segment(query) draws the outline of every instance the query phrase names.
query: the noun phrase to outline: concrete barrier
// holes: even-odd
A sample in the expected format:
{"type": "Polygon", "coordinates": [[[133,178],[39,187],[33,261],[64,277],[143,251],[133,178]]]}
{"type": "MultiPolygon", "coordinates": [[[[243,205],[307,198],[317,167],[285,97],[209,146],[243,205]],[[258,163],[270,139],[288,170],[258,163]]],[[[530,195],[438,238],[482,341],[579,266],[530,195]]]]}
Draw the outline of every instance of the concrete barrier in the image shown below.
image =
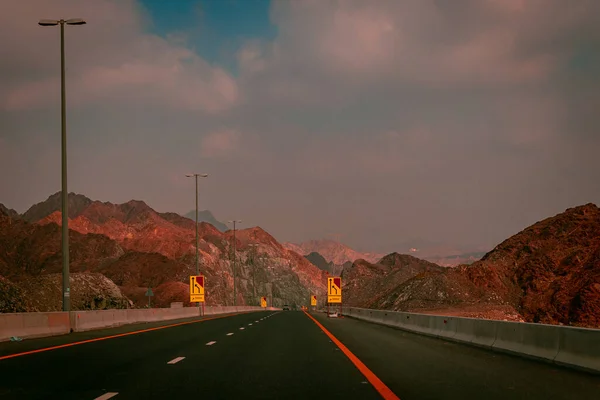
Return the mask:
{"type": "Polygon", "coordinates": [[[453,317],[423,314],[345,307],[342,313],[346,316],[366,321],[390,326],[408,331],[485,348],[491,350],[539,360],[594,373],[600,375],[600,329],[589,329],[540,324],[501,321],[453,317]]]}
{"type": "MultiPolygon", "coordinates": [[[[199,317],[201,311],[196,307],[184,307],[180,308],[169,308],[110,310],[77,311],[67,312],[54,312],[12,313],[0,314],[0,341],[8,341],[11,337],[26,338],[31,338],[65,334],[72,332],[77,332],[115,327],[127,324],[142,323],[199,317]]],[[[246,306],[207,306],[204,315],[228,314],[226,313],[263,311],[262,307],[246,306]]]]}
{"type": "Polygon", "coordinates": [[[496,321],[496,339],[492,347],[495,349],[519,355],[523,355],[535,358],[552,361],[555,359],[559,351],[559,337],[560,327],[549,325],[526,323],[520,323],[496,321]]]}
{"type": "Polygon", "coordinates": [[[600,330],[594,329],[562,327],[559,331],[559,346],[558,353],[553,361],[557,364],[568,366],[576,365],[584,369],[592,372],[596,372],[600,371],[600,330]]]}
{"type": "Polygon", "coordinates": [[[50,312],[46,313],[16,313],[0,314],[0,341],[10,340],[11,337],[28,338],[40,337],[57,335],[69,333],[71,328],[68,312],[50,312]]]}

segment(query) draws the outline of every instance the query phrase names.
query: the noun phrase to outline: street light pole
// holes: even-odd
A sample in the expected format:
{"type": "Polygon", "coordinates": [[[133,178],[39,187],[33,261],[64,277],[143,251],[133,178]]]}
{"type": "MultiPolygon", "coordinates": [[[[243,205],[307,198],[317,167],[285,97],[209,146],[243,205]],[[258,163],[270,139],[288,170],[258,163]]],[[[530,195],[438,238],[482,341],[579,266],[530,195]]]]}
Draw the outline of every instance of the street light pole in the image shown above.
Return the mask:
{"type": "MultiPolygon", "coordinates": [[[[206,178],[209,174],[201,174],[195,173],[193,174],[186,174],[186,177],[195,177],[196,190],[195,195],[195,234],[196,238],[195,258],[196,276],[199,275],[199,245],[198,222],[198,177],[206,178]]],[[[200,304],[201,303],[197,302],[196,304],[199,308],[200,304]]]]}
{"type": "Polygon", "coordinates": [[[229,223],[233,223],[233,240],[234,244],[233,259],[233,282],[234,300],[233,305],[237,307],[237,303],[236,282],[236,223],[240,223],[243,221],[239,220],[231,220],[233,221],[228,221],[229,223]]]}
{"type": "Polygon", "coordinates": [[[67,147],[66,124],[66,100],[65,77],[65,62],[64,39],[64,25],[83,25],[87,23],[82,19],[53,20],[42,19],[37,23],[41,26],[53,26],[60,25],[61,64],[61,182],[61,187],[62,243],[63,291],[63,311],[70,311],[70,287],[69,264],[69,246],[68,223],[68,200],[67,177],[67,147]]]}
{"type": "Polygon", "coordinates": [[[255,259],[257,255],[257,252],[258,244],[254,243],[249,245],[254,249],[252,260],[252,276],[253,296],[253,302],[257,300],[255,286],[255,270],[256,268],[255,263],[255,259]]]}
{"type": "Polygon", "coordinates": [[[273,300],[273,284],[270,279],[269,280],[270,275],[268,272],[266,267],[265,266],[266,257],[262,256],[258,258],[261,261],[263,269],[266,273],[268,282],[270,287],[270,292],[271,302],[270,300],[271,307],[274,307],[273,300]]]}

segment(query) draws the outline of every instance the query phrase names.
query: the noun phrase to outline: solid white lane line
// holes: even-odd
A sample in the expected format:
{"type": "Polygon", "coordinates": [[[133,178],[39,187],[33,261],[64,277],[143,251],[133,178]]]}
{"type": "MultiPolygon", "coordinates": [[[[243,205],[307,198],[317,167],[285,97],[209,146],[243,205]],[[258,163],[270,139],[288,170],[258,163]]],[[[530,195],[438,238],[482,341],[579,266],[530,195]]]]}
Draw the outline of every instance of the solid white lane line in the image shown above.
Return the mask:
{"type": "Polygon", "coordinates": [[[242,327],[238,329],[243,330],[246,328],[242,327]]]}
{"type": "Polygon", "coordinates": [[[174,364],[186,358],[184,357],[178,357],[168,362],[167,364],[174,364]]]}
{"type": "Polygon", "coordinates": [[[117,393],[119,392],[108,392],[103,395],[93,400],[106,400],[111,398],[119,394],[117,393]]]}
{"type": "Polygon", "coordinates": [[[214,341],[212,341],[205,344],[208,346],[210,346],[218,342],[214,341]]]}
{"type": "Polygon", "coordinates": [[[227,333],[227,336],[230,336],[234,334],[235,333],[227,333]]]}

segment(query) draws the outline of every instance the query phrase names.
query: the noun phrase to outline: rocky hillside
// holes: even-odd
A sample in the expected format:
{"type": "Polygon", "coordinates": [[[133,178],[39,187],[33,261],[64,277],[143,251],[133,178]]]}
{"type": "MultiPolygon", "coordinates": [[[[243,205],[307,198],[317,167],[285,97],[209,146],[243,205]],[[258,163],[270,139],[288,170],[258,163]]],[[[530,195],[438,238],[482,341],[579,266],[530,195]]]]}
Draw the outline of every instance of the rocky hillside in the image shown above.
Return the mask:
{"type": "Polygon", "coordinates": [[[463,308],[473,309],[478,306],[489,310],[492,305],[504,309],[511,308],[526,321],[544,323],[594,327],[600,327],[600,209],[592,203],[567,210],[563,213],[536,223],[501,243],[479,261],[440,272],[420,275],[400,284],[386,295],[368,304],[372,307],[399,310],[436,310],[441,313],[455,313],[463,308]]]}
{"type": "MultiPolygon", "coordinates": [[[[74,273],[70,275],[71,299],[71,309],[79,310],[123,309],[134,305],[122,293],[119,287],[112,281],[100,273],[74,273]]],[[[19,282],[19,286],[28,305],[29,309],[36,311],[47,311],[60,310],[62,306],[62,273],[52,273],[28,278],[19,282]]]]}
{"type": "MultiPolygon", "coordinates": [[[[71,271],[100,274],[116,284],[121,293],[140,307],[148,303],[144,295],[148,286],[154,287],[153,305],[168,306],[171,301],[188,302],[188,278],[195,270],[195,224],[188,219],[171,213],[159,214],[142,201],[132,201],[119,205],[88,200],[83,196],[74,195],[74,217],[69,220],[70,234],[71,271]]],[[[259,296],[272,297],[275,305],[308,303],[309,295],[325,286],[325,274],[301,256],[286,249],[260,227],[236,231],[237,250],[235,261],[238,286],[238,304],[257,305],[259,296]]],[[[62,266],[60,225],[62,221],[60,212],[51,210],[57,207],[52,195],[48,204],[39,203],[27,212],[29,220],[47,214],[32,224],[25,219],[15,220],[9,219],[6,213],[0,211],[0,273],[20,290],[27,289],[26,282],[33,278],[60,273],[62,266]]],[[[207,305],[233,304],[233,231],[221,232],[210,224],[202,222],[199,226],[200,242],[199,246],[200,270],[207,278],[207,305]]],[[[46,302],[51,305],[60,300],[60,293],[47,290],[54,300],[46,302]]],[[[25,302],[24,308],[39,308],[38,305],[25,302]]],[[[104,303],[108,308],[115,303],[111,300],[104,303]]],[[[111,299],[116,296],[105,293],[104,298],[111,299]]]]}
{"type": "Polygon", "coordinates": [[[322,240],[312,240],[300,244],[284,243],[285,247],[299,254],[306,255],[315,252],[320,254],[328,262],[332,262],[336,265],[342,265],[347,262],[353,262],[359,259],[363,259],[372,262],[376,262],[384,255],[372,253],[360,253],[343,244],[333,240],[324,239],[322,240]]]}
{"type": "Polygon", "coordinates": [[[16,210],[10,209],[3,204],[0,203],[0,212],[4,213],[6,215],[11,218],[20,218],[20,216],[16,210]]]}
{"type": "Polygon", "coordinates": [[[393,296],[396,287],[416,276],[426,276],[433,273],[440,273],[446,269],[432,263],[412,256],[395,253],[391,253],[374,264],[361,260],[355,261],[349,268],[345,268],[342,274],[344,290],[344,304],[370,308],[379,303],[382,298],[393,296]]]}

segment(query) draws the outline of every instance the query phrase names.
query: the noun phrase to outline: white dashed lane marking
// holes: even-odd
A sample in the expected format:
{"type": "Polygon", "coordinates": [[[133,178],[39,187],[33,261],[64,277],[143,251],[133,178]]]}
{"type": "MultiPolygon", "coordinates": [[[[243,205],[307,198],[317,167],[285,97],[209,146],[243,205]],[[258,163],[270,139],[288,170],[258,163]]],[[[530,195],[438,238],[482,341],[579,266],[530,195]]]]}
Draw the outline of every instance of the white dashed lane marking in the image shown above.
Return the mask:
{"type": "Polygon", "coordinates": [[[227,333],[227,336],[230,336],[234,334],[235,333],[227,333]]]}
{"type": "Polygon", "coordinates": [[[174,364],[186,358],[184,357],[178,357],[168,362],[167,364],[174,364]]]}
{"type": "Polygon", "coordinates": [[[211,346],[215,344],[216,343],[217,343],[216,341],[212,341],[205,344],[208,346],[211,346]]]}

